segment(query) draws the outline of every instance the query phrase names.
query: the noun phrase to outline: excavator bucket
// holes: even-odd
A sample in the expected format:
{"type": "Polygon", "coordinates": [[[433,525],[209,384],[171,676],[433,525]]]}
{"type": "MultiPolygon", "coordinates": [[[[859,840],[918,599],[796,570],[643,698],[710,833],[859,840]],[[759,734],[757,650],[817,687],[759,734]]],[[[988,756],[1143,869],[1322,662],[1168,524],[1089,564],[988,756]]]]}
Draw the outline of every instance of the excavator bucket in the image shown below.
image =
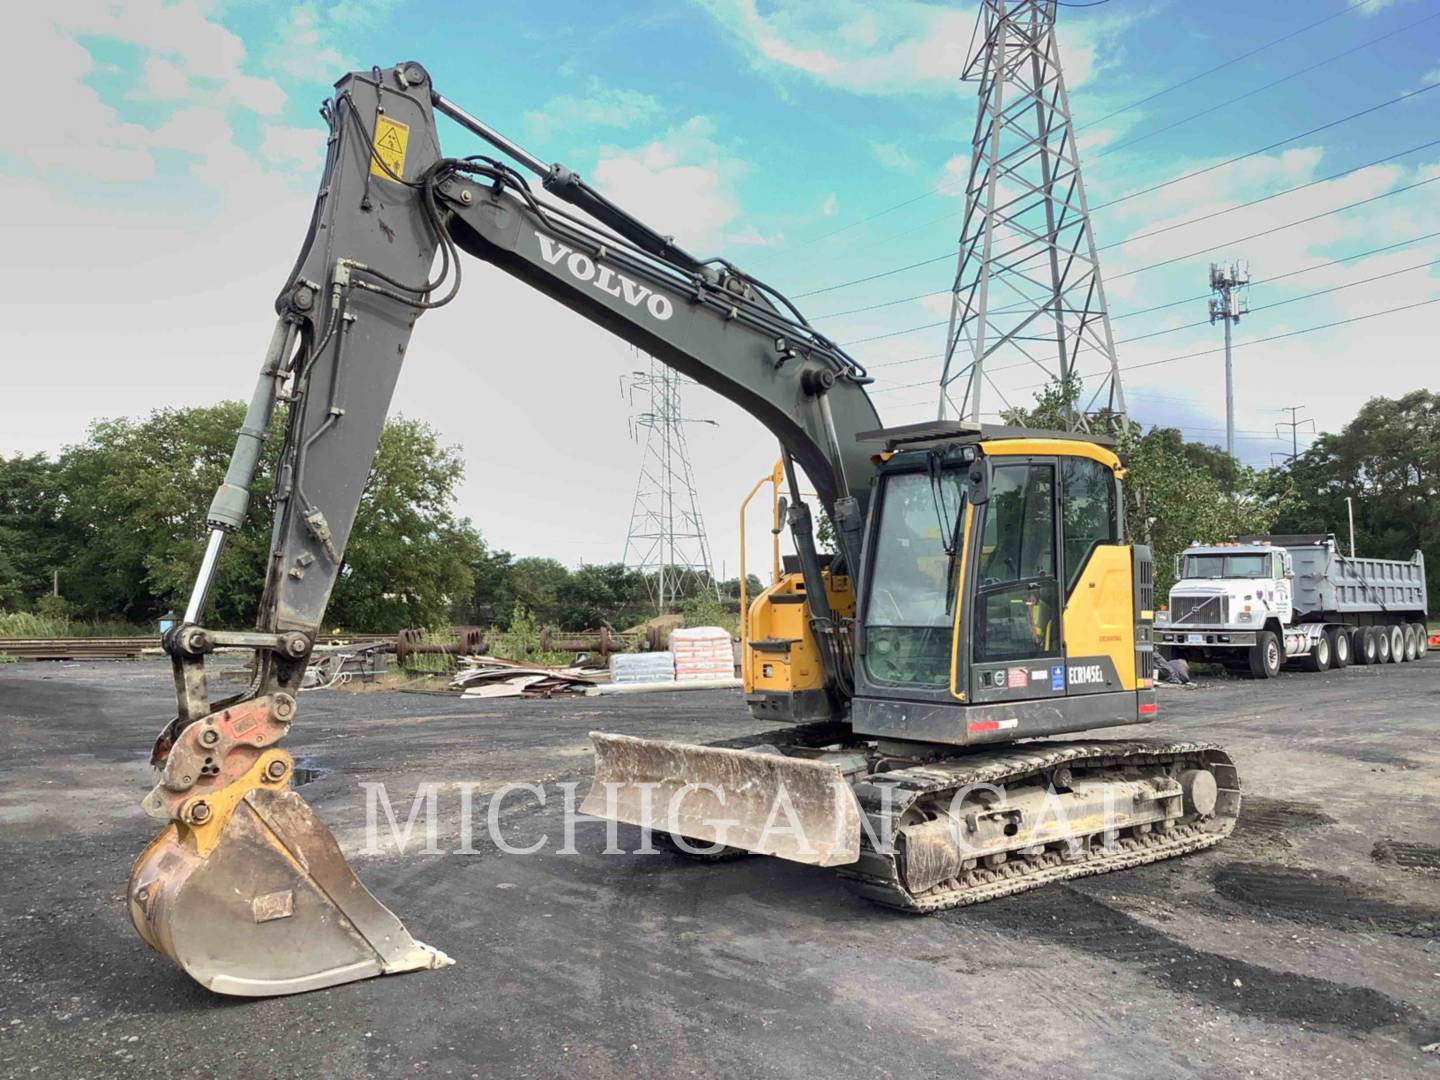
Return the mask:
{"type": "Polygon", "coordinates": [[[241,778],[205,794],[201,814],[192,799],[140,856],[132,870],[128,892],[130,916],[142,938],[208,989],[227,995],[254,997],[298,993],[379,975],[446,966],[452,962],[446,955],[414,940],[397,918],[365,889],[348,865],[334,837],[289,783],[293,765],[285,751],[272,748],[259,755],[241,778]]]}
{"type": "Polygon", "coordinates": [[[841,770],[826,761],[784,756],[776,750],[741,750],[594,732],[590,736],[596,757],[594,782],[581,808],[582,813],[669,833],[697,845],[720,845],[820,866],[846,865],[858,861],[861,824],[859,806],[841,770]]]}

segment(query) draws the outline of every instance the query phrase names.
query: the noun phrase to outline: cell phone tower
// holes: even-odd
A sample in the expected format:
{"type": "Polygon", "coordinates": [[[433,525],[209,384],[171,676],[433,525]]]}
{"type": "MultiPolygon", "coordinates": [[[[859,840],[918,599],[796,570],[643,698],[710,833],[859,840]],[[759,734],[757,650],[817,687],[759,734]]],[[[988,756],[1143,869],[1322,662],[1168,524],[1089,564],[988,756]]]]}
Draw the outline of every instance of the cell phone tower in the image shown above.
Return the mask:
{"type": "Polygon", "coordinates": [[[714,420],[686,418],[682,413],[681,388],[687,381],[672,369],[650,358],[649,369],[622,376],[622,390],[634,405],[638,394],[648,396],[648,406],[631,417],[631,436],[637,440],[644,431],[644,449],[623,558],[624,565],[645,574],[652,602],[660,615],[674,608],[680,600],[703,591],[719,596],[684,430],[689,423],[717,426],[714,420]]]}
{"type": "Polygon", "coordinates": [[[979,100],[940,389],[939,415],[981,420],[982,391],[987,388],[1010,407],[1000,383],[1034,382],[1034,375],[1075,391],[1066,395],[1066,428],[1074,431],[1121,425],[1126,409],[1055,32],[1056,0],[982,0],[974,45],[962,78],[978,83],[979,100]],[[1081,367],[1088,363],[1100,380],[1082,391],[1081,367]]]}

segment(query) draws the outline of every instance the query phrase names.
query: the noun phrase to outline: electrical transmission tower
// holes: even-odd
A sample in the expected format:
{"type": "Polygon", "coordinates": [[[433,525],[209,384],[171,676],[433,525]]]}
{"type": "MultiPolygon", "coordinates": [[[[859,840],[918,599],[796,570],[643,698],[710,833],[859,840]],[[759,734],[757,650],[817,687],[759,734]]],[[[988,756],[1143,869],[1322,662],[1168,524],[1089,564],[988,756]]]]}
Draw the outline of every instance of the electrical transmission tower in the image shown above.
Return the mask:
{"type": "Polygon", "coordinates": [[[1286,422],[1277,422],[1275,426],[1276,438],[1281,438],[1280,429],[1285,427],[1290,429],[1290,437],[1292,444],[1292,450],[1288,455],[1278,452],[1272,452],[1272,463],[1276,456],[1286,457],[1287,463],[1293,463],[1298,457],[1298,436],[1299,428],[1308,424],[1312,433],[1316,430],[1314,420],[1310,418],[1299,418],[1298,413],[1307,406],[1284,407],[1279,411],[1287,411],[1291,413],[1291,420],[1286,422]]]}
{"type": "Polygon", "coordinates": [[[1126,409],[1054,28],[1055,0],[981,0],[976,48],[968,59],[963,79],[978,82],[979,100],[940,391],[940,419],[950,410],[979,422],[983,389],[988,386],[1006,406],[1010,404],[994,377],[1001,370],[1024,367],[1032,377],[1038,371],[1066,391],[1067,428],[1088,430],[1098,416],[1111,425],[1123,423],[1126,409]],[[1099,380],[1077,410],[1068,403],[1080,393],[1082,352],[1093,355],[1099,380]],[[958,406],[952,392],[960,386],[958,406]]]}
{"type": "Polygon", "coordinates": [[[623,557],[624,565],[644,573],[656,611],[663,614],[685,596],[704,590],[719,594],[689,458],[684,426],[695,423],[715,425],[713,420],[694,420],[683,417],[681,399],[682,378],[677,372],[651,358],[648,371],[636,371],[623,381],[633,405],[637,392],[648,395],[648,407],[631,418],[633,438],[644,430],[644,450],[623,557]]]}
{"type": "Polygon", "coordinates": [[[1240,320],[1241,316],[1248,313],[1248,288],[1250,277],[1248,266],[1243,263],[1232,263],[1227,267],[1212,263],[1210,267],[1210,287],[1216,295],[1209,302],[1210,321],[1212,325],[1218,320],[1224,323],[1226,420],[1226,451],[1232,458],[1236,456],[1235,445],[1233,376],[1231,357],[1232,339],[1232,325],[1240,320]]]}

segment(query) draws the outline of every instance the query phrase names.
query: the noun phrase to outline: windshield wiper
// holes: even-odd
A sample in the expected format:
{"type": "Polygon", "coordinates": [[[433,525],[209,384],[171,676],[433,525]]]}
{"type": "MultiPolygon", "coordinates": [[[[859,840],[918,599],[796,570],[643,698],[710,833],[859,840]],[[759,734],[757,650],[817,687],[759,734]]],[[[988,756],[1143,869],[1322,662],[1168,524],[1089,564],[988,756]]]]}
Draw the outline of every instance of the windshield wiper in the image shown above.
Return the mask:
{"type": "Polygon", "coordinates": [[[943,547],[947,557],[945,610],[947,614],[953,611],[957,583],[956,578],[956,561],[963,538],[958,536],[964,501],[963,496],[952,519],[947,522],[946,516],[940,452],[932,449],[927,455],[927,469],[943,547]]]}
{"type": "Polygon", "coordinates": [[[927,473],[931,487],[932,498],[935,507],[941,540],[946,553],[952,560],[955,554],[954,531],[953,523],[947,523],[945,519],[944,502],[940,453],[932,448],[927,454],[927,473]]]}

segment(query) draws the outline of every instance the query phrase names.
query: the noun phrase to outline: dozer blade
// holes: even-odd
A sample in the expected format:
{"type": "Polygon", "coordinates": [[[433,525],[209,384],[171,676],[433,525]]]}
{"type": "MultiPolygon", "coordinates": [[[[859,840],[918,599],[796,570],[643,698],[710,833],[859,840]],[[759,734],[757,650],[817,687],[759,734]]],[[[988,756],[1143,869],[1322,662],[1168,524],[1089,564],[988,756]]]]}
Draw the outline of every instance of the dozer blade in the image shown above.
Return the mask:
{"type": "Polygon", "coordinates": [[[859,859],[861,820],[857,802],[841,771],[829,763],[768,752],[722,748],[593,732],[590,736],[596,755],[594,783],[581,808],[585,814],[666,832],[693,841],[716,844],[819,866],[847,865],[859,859]]]}
{"type": "Polygon", "coordinates": [[[297,793],[288,787],[292,763],[284,751],[273,749],[262,754],[242,778],[206,796],[206,811],[200,824],[172,821],[133,865],[129,887],[129,913],[141,937],[211,991],[250,998],[303,992],[379,975],[446,966],[452,962],[446,955],[414,940],[398,919],[365,889],[350,868],[332,834],[297,793]]]}

